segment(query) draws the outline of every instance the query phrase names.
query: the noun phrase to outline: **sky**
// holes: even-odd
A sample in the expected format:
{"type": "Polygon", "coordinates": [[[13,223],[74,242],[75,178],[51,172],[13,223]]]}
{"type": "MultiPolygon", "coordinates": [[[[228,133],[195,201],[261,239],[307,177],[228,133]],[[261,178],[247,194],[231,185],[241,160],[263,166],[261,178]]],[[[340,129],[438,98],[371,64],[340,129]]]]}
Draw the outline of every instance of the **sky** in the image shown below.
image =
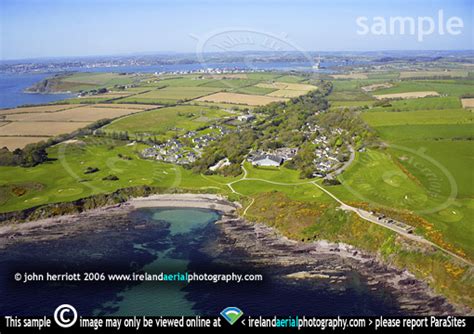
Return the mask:
{"type": "Polygon", "coordinates": [[[343,51],[404,50],[474,50],[473,0],[363,0],[357,1],[337,0],[173,0],[0,0],[0,56],[1,60],[30,58],[134,54],[161,52],[184,52],[199,53],[215,51],[252,50],[343,51]],[[397,27],[390,34],[389,19],[398,16],[414,19],[414,34],[410,34],[409,25],[403,35],[397,27]],[[462,19],[462,27],[453,28],[454,34],[448,33],[446,27],[453,16],[456,24],[462,19]],[[359,17],[365,17],[360,21],[365,27],[357,24],[359,17]],[[443,18],[439,19],[439,11],[443,12],[443,18]],[[433,32],[428,34],[432,24],[433,32]],[[385,29],[380,25],[386,22],[385,29]],[[368,33],[362,34],[365,29],[368,33]]]}

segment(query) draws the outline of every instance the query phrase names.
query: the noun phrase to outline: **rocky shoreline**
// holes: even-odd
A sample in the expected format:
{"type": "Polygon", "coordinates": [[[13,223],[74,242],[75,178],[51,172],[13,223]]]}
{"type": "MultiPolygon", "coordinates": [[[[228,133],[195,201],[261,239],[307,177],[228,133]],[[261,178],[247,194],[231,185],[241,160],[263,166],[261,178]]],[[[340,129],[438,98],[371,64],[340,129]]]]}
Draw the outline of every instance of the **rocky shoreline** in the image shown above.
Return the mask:
{"type": "Polygon", "coordinates": [[[270,265],[288,269],[281,279],[294,280],[311,280],[323,283],[326,288],[342,291],[347,287],[347,280],[350,273],[355,271],[361,275],[369,289],[375,292],[387,290],[393,295],[402,312],[412,315],[473,315],[472,310],[450,304],[447,299],[434,293],[426,283],[415,278],[411,273],[387,266],[371,254],[366,253],[346,244],[321,241],[306,243],[291,240],[279,234],[277,230],[266,225],[250,223],[237,216],[236,210],[239,206],[219,196],[202,194],[172,194],[170,195],[154,195],[149,197],[135,198],[125,203],[92,210],[76,214],[45,219],[37,221],[18,224],[10,224],[0,227],[0,248],[4,249],[18,242],[34,242],[57,239],[81,233],[90,233],[123,224],[126,228],[130,221],[126,218],[134,209],[146,207],[187,207],[213,209],[221,213],[221,219],[216,223],[221,231],[222,237],[212,245],[210,252],[223,254],[239,251],[247,255],[241,259],[251,266],[264,267],[270,265]]]}
{"type": "Polygon", "coordinates": [[[341,243],[331,243],[323,240],[310,243],[305,243],[292,240],[280,235],[275,229],[262,224],[249,223],[242,219],[228,216],[219,221],[222,230],[229,240],[223,247],[222,251],[230,251],[226,248],[240,248],[250,255],[249,259],[255,265],[273,265],[293,267],[298,265],[304,269],[286,275],[287,279],[306,280],[320,280],[325,282],[330,289],[343,290],[347,287],[345,283],[350,272],[357,271],[363,278],[372,291],[378,291],[387,290],[391,292],[403,313],[417,316],[436,315],[440,316],[455,315],[472,315],[472,311],[466,308],[450,304],[446,298],[434,293],[428,285],[407,271],[400,270],[386,265],[372,255],[361,251],[349,245],[341,243]]]}

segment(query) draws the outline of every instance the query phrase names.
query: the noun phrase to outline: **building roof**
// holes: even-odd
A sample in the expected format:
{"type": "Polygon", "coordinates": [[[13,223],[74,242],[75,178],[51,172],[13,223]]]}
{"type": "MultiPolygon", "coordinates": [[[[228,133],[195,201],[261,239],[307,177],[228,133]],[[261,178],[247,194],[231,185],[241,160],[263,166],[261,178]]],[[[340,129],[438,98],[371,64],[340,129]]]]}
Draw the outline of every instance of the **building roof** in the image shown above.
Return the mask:
{"type": "Polygon", "coordinates": [[[278,156],[272,155],[257,155],[259,156],[255,156],[252,160],[254,162],[261,161],[267,159],[268,159],[275,162],[275,163],[282,164],[284,159],[278,156]]]}

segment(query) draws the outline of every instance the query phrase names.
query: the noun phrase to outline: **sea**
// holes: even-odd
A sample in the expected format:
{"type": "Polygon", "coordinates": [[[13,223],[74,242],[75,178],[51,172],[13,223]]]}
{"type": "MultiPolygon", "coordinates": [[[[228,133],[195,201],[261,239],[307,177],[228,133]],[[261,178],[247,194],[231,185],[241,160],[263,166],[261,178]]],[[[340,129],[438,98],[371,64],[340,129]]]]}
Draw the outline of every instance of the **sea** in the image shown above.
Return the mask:
{"type": "Polygon", "coordinates": [[[190,208],[139,208],[129,213],[130,225],[113,225],[106,228],[97,227],[94,231],[65,236],[52,240],[16,243],[0,251],[0,315],[35,316],[51,315],[59,304],[72,304],[80,315],[107,315],[122,316],[145,315],[163,316],[192,315],[217,315],[227,306],[238,306],[246,315],[283,316],[309,315],[313,316],[390,315],[403,315],[389,292],[381,290],[373,291],[356,272],[349,273],[343,289],[334,290],[328,285],[314,284],[309,280],[284,279],[281,267],[271,264],[256,267],[242,265],[245,254],[218,251],[222,232],[216,222],[220,217],[220,213],[213,210],[190,208]],[[12,279],[17,272],[24,276],[26,272],[45,273],[87,273],[124,274],[139,273],[158,274],[162,272],[171,274],[198,273],[216,274],[243,273],[262,275],[263,280],[252,282],[229,282],[197,281],[188,283],[181,281],[100,281],[100,274],[95,282],[75,281],[66,282],[42,280],[26,283],[12,279]]]}
{"type": "MultiPolygon", "coordinates": [[[[231,63],[205,63],[181,64],[171,65],[137,66],[96,67],[68,68],[68,71],[89,72],[125,72],[129,73],[134,72],[148,73],[163,72],[188,71],[194,71],[204,69],[242,69],[253,70],[306,71],[312,71],[312,65],[308,62],[259,62],[255,63],[237,62],[231,63]]],[[[26,105],[44,104],[61,100],[75,96],[72,94],[46,94],[26,93],[25,89],[42,80],[55,74],[54,72],[44,73],[21,73],[17,74],[0,72],[0,108],[11,108],[26,105]]],[[[329,62],[321,64],[323,69],[319,72],[331,72],[330,68],[341,65],[341,63],[329,62]]]]}

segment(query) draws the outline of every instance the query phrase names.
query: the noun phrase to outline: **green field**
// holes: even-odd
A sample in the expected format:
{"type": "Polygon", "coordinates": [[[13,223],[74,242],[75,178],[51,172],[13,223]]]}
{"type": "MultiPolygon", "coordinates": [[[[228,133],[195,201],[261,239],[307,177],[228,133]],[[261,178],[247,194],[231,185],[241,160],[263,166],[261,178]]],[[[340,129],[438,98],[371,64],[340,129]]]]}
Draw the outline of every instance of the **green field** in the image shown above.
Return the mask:
{"type": "Polygon", "coordinates": [[[474,90],[474,81],[470,80],[425,80],[421,81],[402,81],[394,84],[394,87],[383,89],[377,90],[372,94],[386,94],[410,92],[421,91],[435,91],[441,94],[450,96],[454,96],[458,97],[464,94],[472,93],[474,90]]]}
{"type": "Polygon", "coordinates": [[[244,195],[252,197],[260,193],[275,191],[283,193],[293,200],[306,201],[331,202],[332,200],[323,192],[311,184],[305,184],[294,186],[291,185],[287,186],[268,183],[263,181],[243,180],[233,185],[233,188],[238,192],[244,195]]]}
{"type": "Polygon", "coordinates": [[[292,75],[284,75],[280,77],[279,77],[277,81],[281,82],[292,83],[302,83],[302,82],[307,80],[308,79],[302,76],[292,75]]]}
{"type": "Polygon", "coordinates": [[[374,127],[384,126],[428,124],[461,124],[472,123],[473,119],[473,112],[461,109],[446,109],[444,110],[418,110],[410,112],[368,112],[362,114],[363,119],[370,125],[374,127]]]}
{"type": "Polygon", "coordinates": [[[140,113],[124,118],[118,120],[105,127],[105,131],[127,131],[131,134],[144,133],[155,135],[163,135],[170,131],[170,135],[175,135],[177,131],[182,132],[194,130],[202,126],[222,117],[228,116],[229,114],[218,109],[198,106],[184,106],[169,107],[140,113]]]}
{"type": "Polygon", "coordinates": [[[164,103],[162,104],[171,103],[175,103],[179,101],[179,100],[183,101],[190,100],[214,93],[221,90],[217,88],[201,87],[177,87],[171,86],[163,88],[160,89],[152,90],[148,92],[116,100],[117,102],[122,103],[164,103]]]}
{"type": "Polygon", "coordinates": [[[380,82],[380,80],[333,80],[333,90],[328,99],[331,101],[368,101],[373,99],[372,96],[362,91],[360,87],[380,82]]]}
{"type": "Polygon", "coordinates": [[[458,97],[450,97],[427,97],[420,99],[416,99],[394,100],[389,102],[391,106],[381,107],[376,107],[370,110],[372,111],[403,111],[424,110],[451,109],[462,108],[460,100],[458,97]]]}
{"type": "Polygon", "coordinates": [[[200,87],[206,87],[219,88],[227,90],[231,90],[249,86],[252,86],[260,82],[258,80],[248,79],[221,79],[217,80],[213,80],[210,82],[204,84],[200,87]]]}
{"type": "Polygon", "coordinates": [[[277,90],[278,89],[266,88],[254,86],[246,86],[248,87],[243,87],[232,90],[232,92],[237,93],[247,94],[256,95],[265,95],[273,92],[277,90]]]}
{"type": "Polygon", "coordinates": [[[365,107],[363,106],[371,107],[374,102],[373,100],[369,100],[363,101],[365,100],[357,101],[350,100],[346,101],[331,101],[331,108],[341,108],[360,107],[365,107]]]}
{"type": "MultiPolygon", "coordinates": [[[[212,184],[208,180],[178,166],[139,158],[138,153],[145,147],[144,145],[126,146],[126,142],[113,141],[109,139],[103,139],[85,140],[87,145],[62,144],[50,149],[49,154],[53,161],[30,168],[6,167],[0,167],[0,179],[4,181],[0,185],[0,212],[14,211],[42,204],[69,201],[100,193],[108,193],[122,188],[141,185],[151,185],[168,188],[212,189],[208,186],[213,186],[212,191],[229,192],[228,188],[217,182],[212,184]],[[20,196],[16,196],[9,188],[23,185],[27,192],[20,196]],[[87,167],[95,167],[100,169],[97,173],[89,174],[83,173],[87,167]],[[103,181],[102,178],[109,175],[115,175],[119,177],[119,181],[103,181]],[[132,157],[132,161],[119,158],[118,154],[132,157]]],[[[209,176],[209,179],[219,181],[219,177],[209,176]]]]}
{"type": "Polygon", "coordinates": [[[281,77],[282,75],[281,73],[267,72],[257,72],[253,73],[247,73],[247,78],[250,79],[261,81],[271,81],[276,80],[276,79],[281,77]]]}
{"type": "Polygon", "coordinates": [[[108,87],[116,85],[124,85],[139,81],[142,77],[132,74],[125,74],[125,75],[117,73],[94,73],[87,72],[83,73],[76,73],[63,79],[62,81],[68,83],[81,84],[94,85],[98,87],[108,87]]]}

